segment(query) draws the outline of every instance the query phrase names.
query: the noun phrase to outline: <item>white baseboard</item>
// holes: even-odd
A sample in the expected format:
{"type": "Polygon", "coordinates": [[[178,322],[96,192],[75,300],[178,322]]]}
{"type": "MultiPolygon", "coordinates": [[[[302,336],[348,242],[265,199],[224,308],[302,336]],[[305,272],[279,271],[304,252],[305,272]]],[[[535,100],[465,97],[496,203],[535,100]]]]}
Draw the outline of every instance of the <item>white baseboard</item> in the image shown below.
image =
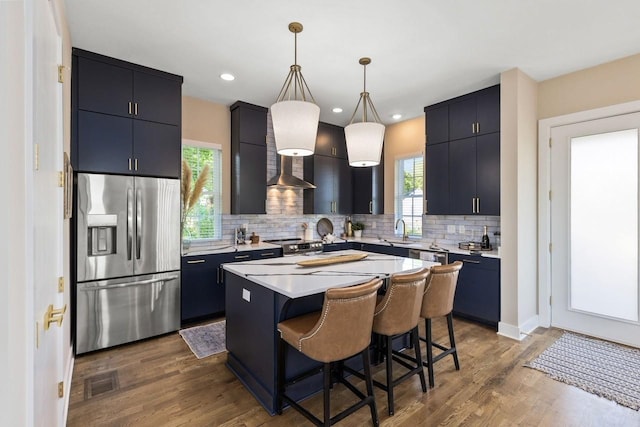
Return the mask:
{"type": "Polygon", "coordinates": [[[515,340],[520,341],[523,339],[539,326],[539,320],[538,315],[534,315],[534,316],[524,322],[518,326],[511,325],[504,322],[499,322],[498,327],[498,334],[515,340]]]}
{"type": "Polygon", "coordinates": [[[75,358],[73,354],[73,347],[68,350],[69,358],[65,363],[66,367],[64,374],[64,387],[65,391],[64,402],[63,417],[64,425],[67,425],[70,397],[73,370],[74,366],[75,358]]]}

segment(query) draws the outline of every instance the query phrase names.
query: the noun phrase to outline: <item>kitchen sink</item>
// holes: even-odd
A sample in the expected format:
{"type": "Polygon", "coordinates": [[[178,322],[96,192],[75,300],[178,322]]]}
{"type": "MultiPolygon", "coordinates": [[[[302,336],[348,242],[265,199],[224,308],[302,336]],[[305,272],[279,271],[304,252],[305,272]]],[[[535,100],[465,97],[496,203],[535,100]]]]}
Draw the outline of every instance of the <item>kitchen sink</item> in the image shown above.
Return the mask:
{"type": "Polygon", "coordinates": [[[419,242],[408,240],[404,241],[402,240],[382,239],[378,239],[382,242],[388,243],[389,245],[394,246],[420,246],[420,242],[419,242]]]}

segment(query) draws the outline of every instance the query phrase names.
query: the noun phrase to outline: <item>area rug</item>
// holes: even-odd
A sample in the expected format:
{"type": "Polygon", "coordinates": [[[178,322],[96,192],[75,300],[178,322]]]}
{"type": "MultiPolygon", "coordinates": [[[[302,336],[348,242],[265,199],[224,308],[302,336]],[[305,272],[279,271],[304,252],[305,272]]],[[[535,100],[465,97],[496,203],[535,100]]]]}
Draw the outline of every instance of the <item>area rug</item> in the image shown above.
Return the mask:
{"type": "Polygon", "coordinates": [[[199,359],[219,353],[226,350],[225,339],[225,320],[209,324],[180,330],[179,333],[197,358],[199,359]]]}
{"type": "Polygon", "coordinates": [[[608,399],[635,410],[640,410],[640,350],[572,333],[566,332],[559,339],[535,359],[524,366],[539,370],[548,374],[551,378],[580,388],[586,391],[608,399]]]}

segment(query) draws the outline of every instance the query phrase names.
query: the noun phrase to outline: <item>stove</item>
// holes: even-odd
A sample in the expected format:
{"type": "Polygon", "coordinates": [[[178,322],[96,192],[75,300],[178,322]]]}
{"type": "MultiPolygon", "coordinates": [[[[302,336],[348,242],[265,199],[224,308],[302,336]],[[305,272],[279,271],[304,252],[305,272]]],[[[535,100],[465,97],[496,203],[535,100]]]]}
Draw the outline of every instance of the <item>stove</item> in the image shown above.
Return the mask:
{"type": "Polygon", "coordinates": [[[281,246],[283,250],[283,255],[310,254],[323,252],[323,242],[319,240],[311,240],[309,241],[298,238],[280,238],[282,239],[264,240],[264,242],[281,246]]]}

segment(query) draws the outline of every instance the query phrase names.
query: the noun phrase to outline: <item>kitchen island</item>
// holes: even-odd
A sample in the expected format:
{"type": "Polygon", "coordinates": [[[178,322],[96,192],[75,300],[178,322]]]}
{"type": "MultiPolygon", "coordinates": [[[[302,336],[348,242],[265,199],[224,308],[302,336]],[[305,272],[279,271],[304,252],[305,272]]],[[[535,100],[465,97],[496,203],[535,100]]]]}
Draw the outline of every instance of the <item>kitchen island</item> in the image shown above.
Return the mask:
{"type": "MultiPolygon", "coordinates": [[[[227,365],[270,414],[275,414],[278,339],[277,324],[282,320],[321,309],[325,290],[334,287],[344,287],[366,282],[375,277],[386,278],[395,273],[409,272],[439,264],[427,261],[349,250],[310,256],[305,255],[224,264],[226,287],[226,329],[227,365]],[[345,263],[310,267],[300,267],[298,262],[352,254],[368,254],[363,260],[345,263]]],[[[291,378],[319,364],[288,346],[286,378],[291,378]]],[[[289,387],[288,393],[297,398],[308,396],[322,389],[321,374],[289,387]]]]}

